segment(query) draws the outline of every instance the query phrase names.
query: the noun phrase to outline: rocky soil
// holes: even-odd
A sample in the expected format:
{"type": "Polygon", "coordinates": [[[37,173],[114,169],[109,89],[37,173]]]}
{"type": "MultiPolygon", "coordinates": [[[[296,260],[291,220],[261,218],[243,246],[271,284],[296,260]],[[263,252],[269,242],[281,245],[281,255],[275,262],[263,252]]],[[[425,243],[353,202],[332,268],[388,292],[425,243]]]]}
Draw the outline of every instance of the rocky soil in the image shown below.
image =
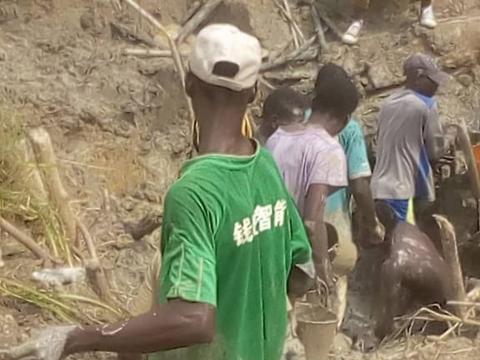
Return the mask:
{"type": "MultiPolygon", "coordinates": [[[[127,222],[138,222],[146,213],[161,217],[163,196],[177,174],[190,149],[190,121],[179,78],[170,58],[145,58],[123,55],[126,48],[165,47],[165,39],[143,19],[118,0],[0,0],[0,110],[8,110],[25,120],[27,128],[43,126],[50,132],[59,161],[64,181],[78,215],[84,219],[95,239],[112,288],[127,308],[144,278],[145,270],[159,242],[158,231],[135,242],[120,224],[127,222]]],[[[272,85],[289,84],[308,94],[319,62],[333,61],[344,66],[357,80],[365,100],[355,116],[363,123],[367,135],[375,133],[377,112],[380,102],[402,83],[402,61],[412,52],[423,51],[434,54],[453,78],[439,94],[440,114],[445,125],[465,120],[473,130],[480,131],[480,5],[477,0],[439,0],[435,2],[440,24],[434,32],[418,27],[416,5],[397,0],[385,6],[381,0],[374,2],[365,33],[358,47],[343,46],[331,31],[326,33],[329,48],[312,61],[291,63],[263,74],[264,81],[260,87],[259,100],[268,94],[272,85]]],[[[292,50],[290,28],[281,15],[275,0],[226,0],[207,21],[212,22],[230,22],[259,37],[269,62],[292,50]]],[[[32,306],[5,297],[0,299],[0,349],[23,339],[32,327],[56,322],[51,315],[32,306]]],[[[386,353],[400,359],[474,359],[478,346],[472,339],[458,338],[414,352],[413,343],[403,343],[386,353]]],[[[186,15],[196,2],[192,0],[139,0],[140,4],[160,20],[173,34],[177,32],[186,15]]],[[[6,266],[0,270],[0,276],[28,277],[39,266],[30,255],[5,235],[0,233],[6,266]]],[[[348,0],[324,0],[321,6],[340,30],[348,26],[350,9],[348,0]]],[[[315,34],[307,1],[291,0],[292,12],[306,39],[315,34]]],[[[336,358],[363,358],[360,353],[348,353],[344,356],[337,353],[336,358]]],[[[257,116],[260,101],[251,110],[257,116]]],[[[189,39],[180,49],[187,52],[189,39]]]]}

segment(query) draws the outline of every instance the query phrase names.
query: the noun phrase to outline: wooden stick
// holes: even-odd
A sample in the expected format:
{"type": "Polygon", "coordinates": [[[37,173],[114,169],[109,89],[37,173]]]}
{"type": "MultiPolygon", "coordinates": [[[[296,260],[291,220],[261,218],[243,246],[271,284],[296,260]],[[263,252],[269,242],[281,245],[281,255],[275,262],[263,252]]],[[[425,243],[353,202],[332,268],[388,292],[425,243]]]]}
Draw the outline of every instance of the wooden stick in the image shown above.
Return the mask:
{"type": "Polygon", "coordinates": [[[177,44],[180,44],[192,34],[205,20],[224,0],[208,0],[196,13],[181,29],[177,36],[176,41],[177,44]]]}
{"type": "Polygon", "coordinates": [[[282,0],[282,4],[275,0],[275,3],[280,10],[282,14],[285,18],[289,26],[295,48],[298,49],[300,45],[300,43],[297,34],[298,24],[296,29],[295,27],[296,23],[294,21],[292,17],[291,10],[288,3],[288,0],[282,0]]]}
{"type": "Polygon", "coordinates": [[[466,325],[475,326],[477,327],[480,326],[480,322],[475,320],[465,319],[463,319],[454,315],[448,315],[439,313],[428,308],[423,308],[418,312],[418,316],[417,316],[413,319],[421,319],[423,318],[419,315],[423,312],[427,313],[433,319],[439,321],[441,321],[453,323],[462,323],[466,325]]]}
{"type": "MultiPolygon", "coordinates": [[[[444,217],[440,215],[433,215],[435,220],[440,228],[443,254],[451,275],[450,279],[451,285],[451,298],[448,300],[465,302],[466,296],[461,265],[459,257],[455,231],[453,225],[444,217]]],[[[455,307],[455,312],[462,320],[466,319],[467,312],[465,308],[460,306],[455,307]]]]}
{"type": "Polygon", "coordinates": [[[70,201],[69,196],[62,183],[58,169],[56,158],[49,134],[45,129],[41,128],[29,130],[28,136],[33,148],[37,163],[43,172],[46,184],[50,197],[58,211],[66,232],[66,236],[69,241],[69,245],[77,246],[76,220],[72,209],[70,205],[70,201]]]}
{"type": "Polygon", "coordinates": [[[476,302],[464,301],[448,301],[447,304],[449,305],[462,306],[471,307],[480,308],[480,303],[476,302]]]}
{"type": "Polygon", "coordinates": [[[259,78],[259,83],[262,84],[270,90],[275,90],[276,88],[275,86],[271,84],[268,80],[265,79],[265,77],[261,76],[259,78]]]}
{"type": "Polygon", "coordinates": [[[328,46],[325,37],[318,9],[313,2],[311,5],[311,12],[312,18],[315,28],[315,30],[317,34],[317,38],[322,49],[327,50],[328,46]]]}
{"type": "Polygon", "coordinates": [[[316,7],[318,15],[320,18],[326,25],[336,36],[338,38],[341,40],[344,34],[340,31],[332,20],[326,16],[320,7],[320,5],[318,1],[317,1],[312,4],[316,7]]]}
{"type": "Polygon", "coordinates": [[[301,60],[299,58],[307,52],[314,43],[316,39],[316,36],[313,36],[300,47],[291,53],[284,56],[276,59],[269,63],[262,64],[261,71],[264,72],[283,65],[291,61],[301,60]]]}
{"type": "Polygon", "coordinates": [[[28,183],[32,190],[32,194],[39,202],[46,203],[48,202],[48,194],[45,188],[44,183],[42,179],[41,173],[35,160],[31,145],[24,140],[22,140],[22,146],[24,149],[24,159],[30,170],[28,176],[28,183]]]}
{"type": "Polygon", "coordinates": [[[101,299],[106,300],[110,299],[110,293],[108,281],[107,281],[104,270],[100,263],[95,246],[94,241],[85,225],[79,220],[77,220],[78,228],[86,244],[86,246],[90,256],[90,260],[86,261],[87,276],[91,281],[93,285],[93,289],[101,299]]]}
{"type": "Polygon", "coordinates": [[[471,141],[469,134],[468,129],[463,119],[459,124],[455,124],[457,130],[457,134],[460,147],[464,154],[467,166],[468,174],[473,194],[477,201],[477,230],[480,230],[480,174],[475,157],[471,141]]]}
{"type": "Polygon", "coordinates": [[[177,47],[175,43],[170,36],[168,32],[163,25],[144,9],[133,0],[123,0],[134,9],[142,16],[145,18],[165,36],[168,42],[168,44],[173,56],[174,63],[180,77],[182,89],[184,90],[184,95],[188,105],[189,113],[192,122],[192,124],[195,118],[192,105],[190,99],[185,91],[185,72],[183,62],[177,47]]]}
{"type": "Polygon", "coordinates": [[[42,259],[46,264],[50,264],[52,260],[48,254],[28,235],[0,216],[0,228],[11,236],[31,251],[40,259],[42,259]]]}
{"type": "Polygon", "coordinates": [[[472,188],[473,194],[478,200],[480,197],[480,177],[476,162],[475,155],[474,156],[472,145],[467,127],[463,120],[458,124],[453,125],[459,130],[457,134],[460,147],[464,154],[468,169],[470,181],[472,188]]]}
{"type": "MultiPolygon", "coordinates": [[[[159,57],[164,58],[173,57],[172,52],[169,50],[147,49],[135,48],[127,48],[123,50],[123,54],[128,55],[130,55],[142,57],[159,57]]],[[[179,54],[183,57],[188,57],[188,54],[183,52],[179,54]]]]}
{"type": "Polygon", "coordinates": [[[183,26],[195,15],[202,5],[202,2],[200,1],[195,1],[190,7],[182,19],[181,24],[183,26]]]}

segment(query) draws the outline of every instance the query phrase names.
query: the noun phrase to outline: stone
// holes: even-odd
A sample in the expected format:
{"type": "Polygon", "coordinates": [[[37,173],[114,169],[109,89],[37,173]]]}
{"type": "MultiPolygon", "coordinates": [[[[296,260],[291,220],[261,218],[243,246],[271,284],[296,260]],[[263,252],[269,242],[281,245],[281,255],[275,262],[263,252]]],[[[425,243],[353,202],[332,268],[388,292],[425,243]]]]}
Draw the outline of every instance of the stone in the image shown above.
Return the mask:
{"type": "Polygon", "coordinates": [[[7,59],[7,55],[6,51],[1,48],[0,49],[0,61],[6,61],[7,59]]]}
{"type": "Polygon", "coordinates": [[[473,83],[473,79],[471,75],[467,74],[462,74],[457,77],[457,81],[461,83],[463,86],[468,87],[473,83]]]}
{"type": "Polygon", "coordinates": [[[386,88],[398,84],[400,80],[391,72],[387,64],[383,62],[378,61],[369,68],[368,73],[368,77],[373,88],[375,89],[379,89],[386,88]]]}

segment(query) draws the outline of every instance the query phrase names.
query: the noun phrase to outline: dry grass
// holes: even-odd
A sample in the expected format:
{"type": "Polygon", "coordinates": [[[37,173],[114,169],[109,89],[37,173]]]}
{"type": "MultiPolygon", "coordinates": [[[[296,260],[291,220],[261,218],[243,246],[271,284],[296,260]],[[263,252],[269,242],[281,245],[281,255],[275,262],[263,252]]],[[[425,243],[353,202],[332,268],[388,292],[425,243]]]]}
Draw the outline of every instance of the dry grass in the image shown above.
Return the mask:
{"type": "Polygon", "coordinates": [[[70,257],[70,247],[66,242],[64,229],[58,218],[56,211],[48,203],[40,199],[32,188],[30,182],[31,174],[36,165],[32,163],[28,163],[25,158],[25,145],[24,140],[25,122],[21,115],[15,111],[10,109],[0,108],[0,215],[17,223],[28,223],[33,232],[38,235],[37,240],[44,239],[53,256],[62,260],[70,257]]]}
{"type": "Polygon", "coordinates": [[[72,324],[99,324],[105,322],[117,321],[129,315],[126,312],[113,307],[92,297],[46,290],[44,289],[37,289],[34,284],[27,282],[4,278],[0,278],[0,293],[4,296],[9,296],[34,305],[47,311],[59,320],[65,323],[72,324]]]}
{"type": "MultiPolygon", "coordinates": [[[[31,175],[36,168],[36,163],[27,161],[25,153],[25,122],[21,115],[13,110],[0,108],[0,215],[18,225],[23,224],[30,229],[36,241],[47,248],[50,254],[61,263],[71,265],[72,246],[66,239],[65,230],[56,211],[50,206],[47,198],[39,196],[34,188],[31,175]]],[[[76,289],[80,295],[62,293],[58,291],[41,289],[35,284],[25,279],[19,280],[13,278],[14,271],[8,278],[0,278],[0,297],[4,296],[33,304],[47,311],[62,322],[87,324],[116,320],[128,316],[124,310],[119,310],[120,306],[111,306],[101,301],[97,300],[90,289],[76,289]],[[92,293],[92,297],[82,295],[92,293]]]]}

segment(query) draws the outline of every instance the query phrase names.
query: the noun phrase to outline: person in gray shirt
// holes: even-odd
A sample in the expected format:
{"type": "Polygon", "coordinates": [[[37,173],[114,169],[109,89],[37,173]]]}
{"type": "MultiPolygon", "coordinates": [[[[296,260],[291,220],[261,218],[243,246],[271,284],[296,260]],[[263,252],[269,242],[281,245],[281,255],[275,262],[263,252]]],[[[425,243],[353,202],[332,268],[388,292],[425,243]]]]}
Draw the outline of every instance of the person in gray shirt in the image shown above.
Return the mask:
{"type": "Polygon", "coordinates": [[[423,54],[414,54],[408,58],[404,64],[404,72],[406,76],[406,87],[389,97],[380,109],[378,129],[377,159],[372,178],[371,185],[374,198],[388,203],[392,208],[398,221],[414,223],[413,208],[413,200],[425,200],[431,202],[435,200],[435,194],[431,164],[444,155],[443,130],[439,120],[435,95],[439,86],[450,77],[439,69],[432,58],[423,54]]]}

